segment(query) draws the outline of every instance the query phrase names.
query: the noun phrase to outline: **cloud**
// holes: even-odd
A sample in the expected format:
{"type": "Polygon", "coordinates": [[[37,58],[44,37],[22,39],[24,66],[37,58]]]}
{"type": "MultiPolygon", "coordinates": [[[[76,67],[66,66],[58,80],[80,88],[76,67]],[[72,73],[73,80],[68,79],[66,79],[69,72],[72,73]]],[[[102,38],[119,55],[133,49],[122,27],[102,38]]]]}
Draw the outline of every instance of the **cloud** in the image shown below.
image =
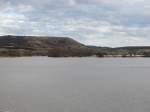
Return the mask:
{"type": "Polygon", "coordinates": [[[0,34],[3,35],[7,34],[22,35],[43,35],[66,36],[71,37],[77,40],[86,44],[90,44],[104,46],[118,46],[139,45],[150,45],[149,37],[150,39],[150,11],[149,13],[150,5],[150,0],[131,0],[133,1],[125,0],[66,0],[0,0],[0,34]]]}

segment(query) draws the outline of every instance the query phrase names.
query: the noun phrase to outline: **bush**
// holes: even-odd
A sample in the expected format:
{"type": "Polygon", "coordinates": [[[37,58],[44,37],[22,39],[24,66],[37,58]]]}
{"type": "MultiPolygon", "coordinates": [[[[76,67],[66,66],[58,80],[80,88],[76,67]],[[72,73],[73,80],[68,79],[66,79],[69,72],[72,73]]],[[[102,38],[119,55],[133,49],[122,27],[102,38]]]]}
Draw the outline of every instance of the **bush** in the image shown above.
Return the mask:
{"type": "Polygon", "coordinates": [[[143,57],[150,57],[150,52],[144,52],[143,55],[143,57]]]}
{"type": "Polygon", "coordinates": [[[48,54],[49,57],[76,57],[91,56],[92,54],[93,53],[85,49],[81,49],[73,48],[68,49],[62,48],[51,48],[53,49],[49,49],[48,54]]]}
{"type": "Polygon", "coordinates": [[[63,57],[67,56],[66,52],[67,51],[61,48],[51,48],[53,49],[49,49],[48,54],[49,57],[63,57]]]}
{"type": "Polygon", "coordinates": [[[96,54],[97,57],[104,57],[104,53],[99,52],[99,53],[96,54]]]}

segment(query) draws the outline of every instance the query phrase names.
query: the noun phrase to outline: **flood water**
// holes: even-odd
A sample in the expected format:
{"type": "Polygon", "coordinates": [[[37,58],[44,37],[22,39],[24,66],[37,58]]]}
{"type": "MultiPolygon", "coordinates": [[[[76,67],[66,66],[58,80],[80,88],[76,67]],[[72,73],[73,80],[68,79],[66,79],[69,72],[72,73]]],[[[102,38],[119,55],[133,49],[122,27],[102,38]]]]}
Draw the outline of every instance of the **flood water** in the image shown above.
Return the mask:
{"type": "Polygon", "coordinates": [[[37,57],[23,57],[21,58],[0,58],[0,112],[150,112],[150,58],[59,58],[37,57]]]}

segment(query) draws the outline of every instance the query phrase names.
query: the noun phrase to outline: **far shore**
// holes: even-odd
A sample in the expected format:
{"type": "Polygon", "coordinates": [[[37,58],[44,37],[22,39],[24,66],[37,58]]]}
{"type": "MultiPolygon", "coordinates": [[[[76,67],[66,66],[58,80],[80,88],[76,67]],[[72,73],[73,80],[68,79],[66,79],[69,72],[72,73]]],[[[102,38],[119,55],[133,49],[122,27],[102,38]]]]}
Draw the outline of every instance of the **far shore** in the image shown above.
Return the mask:
{"type": "Polygon", "coordinates": [[[106,57],[131,57],[150,57],[150,46],[135,46],[119,47],[113,48],[109,47],[93,46],[85,45],[71,38],[67,37],[53,37],[49,36],[45,37],[39,36],[41,37],[33,36],[18,36],[10,35],[6,35],[4,36],[0,36],[0,57],[25,57],[38,56],[57,57],[97,57],[101,58],[106,57]]]}
{"type": "Polygon", "coordinates": [[[28,57],[26,58],[35,57],[42,57],[55,58],[150,58],[147,56],[141,55],[129,56],[115,55],[104,55],[103,57],[99,57],[99,56],[94,55],[92,56],[62,56],[56,57],[42,56],[0,56],[0,58],[17,58],[28,57]]]}

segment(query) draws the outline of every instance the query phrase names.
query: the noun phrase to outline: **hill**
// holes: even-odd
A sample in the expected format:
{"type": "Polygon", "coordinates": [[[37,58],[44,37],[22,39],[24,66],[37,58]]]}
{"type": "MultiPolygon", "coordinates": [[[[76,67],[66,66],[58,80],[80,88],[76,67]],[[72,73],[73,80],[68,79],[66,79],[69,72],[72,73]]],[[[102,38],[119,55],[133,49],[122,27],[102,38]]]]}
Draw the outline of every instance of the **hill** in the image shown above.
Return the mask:
{"type": "Polygon", "coordinates": [[[92,55],[92,51],[86,46],[70,38],[66,37],[49,37],[31,36],[14,36],[9,35],[5,36],[0,36],[0,56],[49,56],[56,56],[56,52],[53,51],[57,51],[57,56],[81,56],[92,55]]]}
{"type": "Polygon", "coordinates": [[[34,36],[13,36],[7,35],[9,36],[0,36],[0,48],[21,48],[25,49],[32,48],[30,49],[37,48],[45,48],[60,47],[84,47],[84,45],[70,38],[64,37],[44,37],[36,36],[38,37],[34,36]]]}
{"type": "Polygon", "coordinates": [[[7,35],[5,36],[0,36],[0,56],[41,56],[60,57],[68,57],[73,56],[71,57],[78,56],[76,57],[88,56],[92,56],[94,55],[99,57],[108,56],[112,56],[119,57],[117,56],[127,57],[131,57],[142,56],[149,57],[150,55],[150,46],[136,46],[122,47],[112,48],[108,47],[88,46],[76,41],[71,38],[65,37],[52,37],[32,36],[17,36],[7,35]]]}

